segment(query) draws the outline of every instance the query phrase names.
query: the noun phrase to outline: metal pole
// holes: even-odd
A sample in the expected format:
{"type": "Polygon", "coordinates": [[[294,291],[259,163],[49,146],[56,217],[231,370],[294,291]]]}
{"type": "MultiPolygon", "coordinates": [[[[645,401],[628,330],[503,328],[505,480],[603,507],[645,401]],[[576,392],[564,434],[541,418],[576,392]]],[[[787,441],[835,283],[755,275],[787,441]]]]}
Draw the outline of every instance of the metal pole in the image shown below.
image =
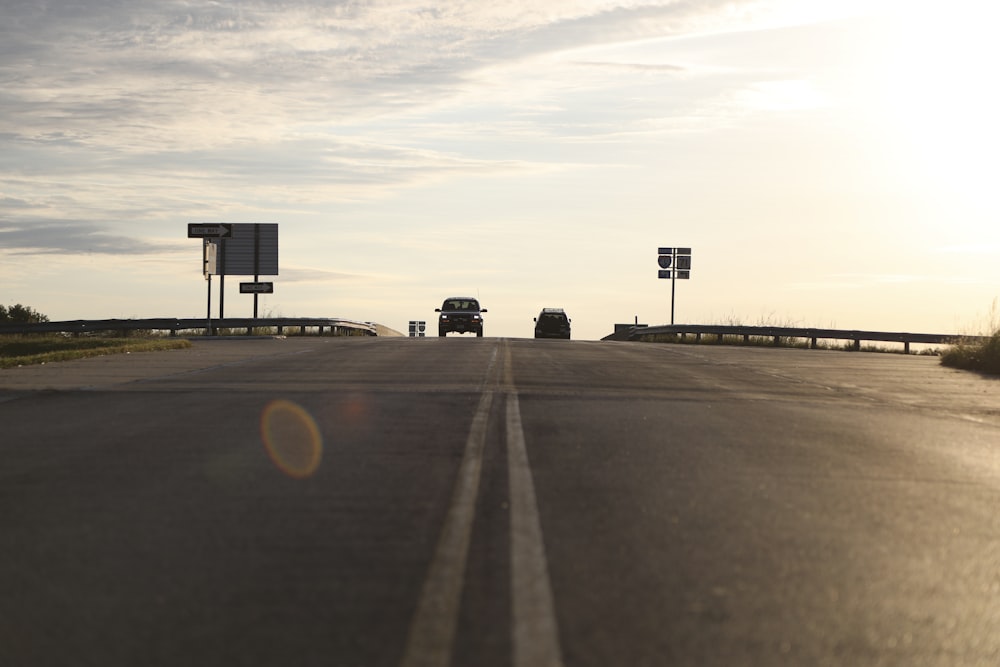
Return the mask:
{"type": "Polygon", "coordinates": [[[260,253],[260,247],[261,225],[258,223],[254,225],[254,276],[255,290],[253,294],[254,303],[253,310],[253,316],[256,320],[258,316],[258,298],[259,294],[256,290],[256,285],[259,281],[260,253]]]}
{"type": "Polygon", "coordinates": [[[220,275],[220,304],[219,302],[220,313],[219,320],[224,319],[224,279],[226,272],[226,242],[224,238],[220,238],[218,252],[220,256],[217,259],[219,268],[217,270],[218,275],[220,275]]]}
{"type": "Polygon", "coordinates": [[[670,323],[674,326],[675,302],[676,274],[677,274],[676,257],[676,248],[673,248],[671,266],[672,266],[671,275],[671,318],[670,323]]]}
{"type": "Polygon", "coordinates": [[[211,335],[211,273],[206,274],[208,290],[207,299],[207,312],[206,319],[207,323],[206,330],[206,335],[211,335]]]}
{"type": "MultiPolygon", "coordinates": [[[[253,295],[253,318],[256,319],[258,318],[258,293],[255,288],[253,295]]],[[[259,282],[259,275],[255,274],[254,279],[255,286],[259,282]]]]}

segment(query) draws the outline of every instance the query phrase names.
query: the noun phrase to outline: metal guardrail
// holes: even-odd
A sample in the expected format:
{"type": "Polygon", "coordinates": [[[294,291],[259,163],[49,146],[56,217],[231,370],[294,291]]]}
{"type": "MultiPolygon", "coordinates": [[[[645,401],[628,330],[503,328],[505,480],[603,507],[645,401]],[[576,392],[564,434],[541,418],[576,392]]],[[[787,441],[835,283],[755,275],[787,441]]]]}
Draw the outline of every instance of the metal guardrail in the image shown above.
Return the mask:
{"type": "Polygon", "coordinates": [[[694,335],[699,342],[702,336],[714,334],[719,342],[728,336],[742,337],[744,343],[749,343],[751,338],[772,338],[775,345],[780,345],[783,339],[806,339],[810,341],[810,348],[817,349],[819,340],[830,340],[853,341],[855,350],[860,350],[862,342],[894,342],[903,344],[905,353],[909,353],[911,344],[952,344],[959,340],[972,341],[981,341],[989,338],[984,336],[964,336],[953,334],[937,334],[806,328],[755,326],[710,325],[660,325],[656,326],[633,327],[629,329],[628,340],[641,341],[644,336],[665,335],[678,335],[682,340],[688,335],[694,335]]]}
{"type": "Polygon", "coordinates": [[[153,318],[142,319],[79,320],[25,324],[0,324],[0,334],[63,333],[78,335],[105,332],[119,332],[124,335],[136,331],[169,331],[171,336],[177,336],[180,331],[200,331],[202,335],[217,335],[220,330],[245,331],[245,335],[252,335],[254,331],[273,330],[280,336],[287,330],[297,330],[301,334],[306,334],[309,329],[316,329],[319,335],[327,328],[333,335],[377,335],[375,324],[335,318],[241,318],[205,319],[153,318]]]}

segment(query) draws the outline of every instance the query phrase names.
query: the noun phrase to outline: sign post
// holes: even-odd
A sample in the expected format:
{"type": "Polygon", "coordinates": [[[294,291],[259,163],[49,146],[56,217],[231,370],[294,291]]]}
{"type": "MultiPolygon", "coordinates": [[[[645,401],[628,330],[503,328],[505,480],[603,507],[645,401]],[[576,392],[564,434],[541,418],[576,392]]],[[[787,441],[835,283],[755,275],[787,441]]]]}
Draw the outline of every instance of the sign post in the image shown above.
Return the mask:
{"type": "Polygon", "coordinates": [[[273,292],[273,283],[259,283],[259,275],[278,275],[278,225],[274,223],[188,223],[188,238],[203,238],[203,272],[209,283],[208,314],[210,329],[211,325],[211,274],[220,276],[219,318],[224,318],[225,275],[253,275],[254,283],[240,283],[240,293],[252,293],[254,297],[254,319],[258,316],[258,294],[273,292]],[[244,285],[254,286],[244,290],[244,285]]]}
{"type": "Polygon", "coordinates": [[[669,247],[658,247],[658,263],[660,267],[658,278],[671,280],[671,312],[670,325],[674,324],[675,301],[676,279],[690,279],[691,259],[691,248],[669,247]]]}

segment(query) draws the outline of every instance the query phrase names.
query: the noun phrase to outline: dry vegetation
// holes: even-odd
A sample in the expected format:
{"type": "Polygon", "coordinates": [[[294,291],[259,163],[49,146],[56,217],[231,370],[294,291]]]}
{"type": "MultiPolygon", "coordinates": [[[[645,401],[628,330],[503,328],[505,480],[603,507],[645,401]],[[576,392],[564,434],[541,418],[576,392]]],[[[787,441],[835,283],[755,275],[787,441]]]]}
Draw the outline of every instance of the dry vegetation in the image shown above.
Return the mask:
{"type": "Polygon", "coordinates": [[[58,335],[9,335],[0,337],[0,368],[10,368],[19,366],[40,364],[105,355],[176,349],[190,347],[191,343],[185,339],[171,338],[129,338],[93,336],[89,337],[70,337],[58,335]]]}

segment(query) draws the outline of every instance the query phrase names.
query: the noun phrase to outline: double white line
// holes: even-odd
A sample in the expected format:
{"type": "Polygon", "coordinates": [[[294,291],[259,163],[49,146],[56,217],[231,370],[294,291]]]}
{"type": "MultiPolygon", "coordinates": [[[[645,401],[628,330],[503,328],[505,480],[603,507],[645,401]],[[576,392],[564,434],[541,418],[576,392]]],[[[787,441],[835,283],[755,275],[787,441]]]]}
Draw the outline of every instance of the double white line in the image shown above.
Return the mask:
{"type": "Polygon", "coordinates": [[[494,349],[481,398],[472,422],[452,499],[410,630],[401,667],[450,667],[451,659],[483,461],[488,419],[497,393],[506,394],[506,428],[511,521],[511,555],[512,647],[513,667],[561,667],[562,663],[552,596],[532,477],[527,456],[518,399],[513,383],[509,345],[505,339],[494,349]],[[502,378],[497,378],[499,355],[502,359],[502,378]]]}

